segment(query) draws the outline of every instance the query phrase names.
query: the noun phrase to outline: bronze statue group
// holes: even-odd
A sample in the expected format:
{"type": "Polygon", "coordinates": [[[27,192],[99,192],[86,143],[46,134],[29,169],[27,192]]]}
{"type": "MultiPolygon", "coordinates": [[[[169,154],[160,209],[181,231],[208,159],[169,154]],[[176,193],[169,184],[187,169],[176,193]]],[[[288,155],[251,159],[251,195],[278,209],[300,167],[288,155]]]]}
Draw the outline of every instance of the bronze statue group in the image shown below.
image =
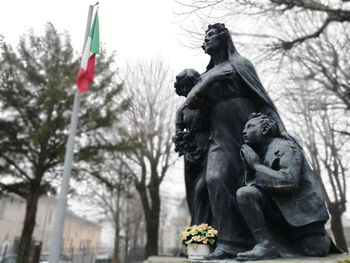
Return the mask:
{"type": "Polygon", "coordinates": [[[327,234],[324,226],[329,217],[319,186],[301,148],[287,132],[273,102],[262,85],[252,63],[238,53],[227,29],[224,24],[217,23],[208,26],[202,48],[210,57],[210,61],[205,72],[201,74],[192,69],[186,69],[176,76],[175,91],[178,95],[186,97],[184,104],[178,109],[176,116],[176,133],[174,137],[175,149],[185,159],[185,179],[187,199],[193,224],[207,223],[215,227],[219,234],[215,249],[204,259],[208,260],[232,258],[243,261],[282,257],[305,256],[325,256],[336,249],[327,234]]]}

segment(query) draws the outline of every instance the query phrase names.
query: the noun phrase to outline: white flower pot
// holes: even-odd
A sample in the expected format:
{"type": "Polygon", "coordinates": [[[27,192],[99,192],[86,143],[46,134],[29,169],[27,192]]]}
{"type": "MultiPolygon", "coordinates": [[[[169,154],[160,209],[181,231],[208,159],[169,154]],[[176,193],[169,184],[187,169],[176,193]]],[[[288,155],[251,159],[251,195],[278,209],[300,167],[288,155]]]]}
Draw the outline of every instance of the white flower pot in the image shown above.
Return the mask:
{"type": "Polygon", "coordinates": [[[191,259],[197,260],[202,259],[207,255],[210,254],[210,247],[209,245],[201,244],[197,244],[197,246],[188,245],[187,248],[188,258],[191,259]]]}

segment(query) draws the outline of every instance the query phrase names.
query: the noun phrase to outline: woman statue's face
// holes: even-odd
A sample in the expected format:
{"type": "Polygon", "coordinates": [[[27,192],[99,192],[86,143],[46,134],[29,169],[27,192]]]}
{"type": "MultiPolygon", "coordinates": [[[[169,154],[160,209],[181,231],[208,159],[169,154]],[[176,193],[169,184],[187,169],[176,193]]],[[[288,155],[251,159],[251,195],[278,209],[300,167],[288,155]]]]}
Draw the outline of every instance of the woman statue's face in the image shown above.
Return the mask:
{"type": "Polygon", "coordinates": [[[204,47],[207,53],[210,55],[216,50],[220,48],[221,40],[219,34],[218,29],[214,28],[211,28],[211,29],[207,31],[205,36],[204,43],[204,47]]]}

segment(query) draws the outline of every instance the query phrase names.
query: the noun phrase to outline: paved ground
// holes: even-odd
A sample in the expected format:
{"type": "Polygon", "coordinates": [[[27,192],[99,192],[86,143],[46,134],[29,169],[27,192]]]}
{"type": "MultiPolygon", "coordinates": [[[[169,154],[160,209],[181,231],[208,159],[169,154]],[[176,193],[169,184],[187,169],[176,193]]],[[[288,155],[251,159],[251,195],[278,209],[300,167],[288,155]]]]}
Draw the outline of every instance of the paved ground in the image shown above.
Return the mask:
{"type": "MultiPolygon", "coordinates": [[[[267,260],[255,261],[247,261],[245,262],[264,263],[280,263],[278,262],[287,263],[336,263],[342,260],[346,260],[346,259],[350,261],[350,254],[343,254],[339,255],[335,255],[329,256],[325,258],[304,258],[282,259],[267,260]]],[[[214,262],[221,263],[235,263],[239,261],[233,260],[223,260],[201,261],[192,261],[184,258],[168,257],[160,257],[162,256],[157,257],[153,256],[155,257],[151,257],[144,261],[144,263],[203,263],[216,263],[214,262]]]]}

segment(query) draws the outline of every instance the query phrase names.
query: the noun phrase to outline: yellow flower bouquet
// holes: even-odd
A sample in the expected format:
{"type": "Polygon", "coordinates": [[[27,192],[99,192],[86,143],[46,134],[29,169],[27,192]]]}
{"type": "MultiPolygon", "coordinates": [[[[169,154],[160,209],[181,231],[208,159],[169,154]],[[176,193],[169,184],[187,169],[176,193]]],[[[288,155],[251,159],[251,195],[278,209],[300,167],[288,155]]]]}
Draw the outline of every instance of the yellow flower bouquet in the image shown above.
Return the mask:
{"type": "Polygon", "coordinates": [[[216,241],[218,235],[218,231],[211,226],[207,224],[201,224],[199,225],[187,226],[185,231],[181,232],[180,237],[181,235],[181,241],[183,245],[187,246],[189,245],[196,246],[199,244],[209,245],[213,245],[216,241]]]}

